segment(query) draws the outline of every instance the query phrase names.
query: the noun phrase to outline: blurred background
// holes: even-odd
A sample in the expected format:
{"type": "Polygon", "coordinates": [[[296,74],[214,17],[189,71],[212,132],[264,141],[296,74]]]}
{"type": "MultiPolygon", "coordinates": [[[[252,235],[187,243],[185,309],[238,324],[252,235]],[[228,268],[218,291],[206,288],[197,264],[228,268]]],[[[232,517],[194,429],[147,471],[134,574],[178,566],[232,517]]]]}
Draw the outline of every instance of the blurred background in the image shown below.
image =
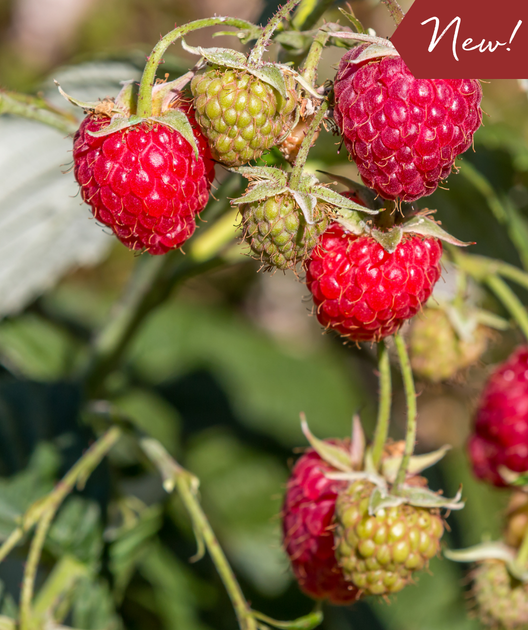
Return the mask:
{"type": "MultiPolygon", "coordinates": [[[[279,511],[295,447],[305,447],[298,416],[304,410],[312,431],[321,438],[349,436],[352,415],[358,411],[370,436],[376,411],[377,389],[375,348],[345,345],[334,335],[322,335],[303,285],[292,273],[258,274],[259,265],[240,247],[222,267],[183,282],[145,319],[127,348],[121,368],[110,371],[105,383],[105,396],[140,429],[159,439],[176,459],[200,478],[203,505],[253,607],[277,619],[292,619],[310,611],[313,605],[292,580],[281,545],[279,511]]],[[[90,339],[115,316],[113,306],[125,290],[135,268],[146,259],[128,251],[94,221],[78,195],[71,168],[71,138],[35,122],[4,116],[0,121],[0,537],[6,537],[30,503],[47,492],[94,438],[93,423],[78,374],[88,355],[90,339]]],[[[130,442],[123,440],[80,492],[67,499],[51,531],[37,580],[42,585],[55,565],[74,559],[85,568],[72,596],[72,611],[65,623],[86,630],[123,627],[140,630],[229,630],[237,627],[231,605],[208,557],[189,564],[196,547],[187,516],[177,499],[167,499],[159,480],[130,442]]],[[[195,0],[191,3],[162,0],[0,0],[0,87],[33,94],[39,92],[64,109],[68,108],[52,83],[57,78],[67,92],[85,101],[116,95],[121,80],[139,79],[145,58],[159,38],[178,24],[217,13],[263,23],[279,4],[262,0],[195,0]]],[[[528,264],[521,242],[528,233],[528,99],[519,81],[484,83],[484,125],[475,135],[475,150],[464,155],[461,172],[421,205],[436,209],[444,227],[462,240],[477,241],[471,250],[521,266],[528,264]],[[464,176],[464,162],[471,164],[480,178],[464,176]]],[[[494,335],[481,362],[450,383],[431,386],[419,382],[419,451],[428,451],[449,442],[455,448],[428,473],[431,487],[452,496],[463,482],[467,508],[450,516],[445,545],[456,548],[498,536],[508,495],[472,479],[464,447],[476,401],[487,375],[522,339],[515,329],[494,335]]],[[[480,627],[466,612],[467,569],[438,557],[418,582],[387,603],[365,601],[348,608],[325,607],[324,630],[468,630],[480,627]]],[[[0,565],[0,613],[15,616],[27,543],[0,565]]],[[[355,178],[355,173],[344,152],[338,153],[338,139],[323,131],[307,166],[355,178]]],[[[356,16],[383,37],[394,31],[387,9],[374,0],[352,1],[356,16]]],[[[161,71],[175,78],[195,63],[179,46],[172,46],[161,71]]],[[[393,438],[402,437],[405,417],[399,374],[394,368],[393,438]]],[[[236,37],[210,38],[210,30],[188,37],[189,44],[241,47],[236,37]]],[[[332,77],[343,50],[327,49],[319,73],[319,82],[332,77]]],[[[340,19],[337,2],[326,15],[328,22],[340,19]]],[[[486,296],[486,307],[505,317],[499,305],[486,296]]],[[[229,197],[244,185],[234,177],[229,197]]],[[[217,166],[218,186],[228,174],[217,166]]],[[[267,162],[280,162],[280,154],[272,153],[267,162]]],[[[219,198],[219,209],[227,211],[227,201],[219,198]]]]}

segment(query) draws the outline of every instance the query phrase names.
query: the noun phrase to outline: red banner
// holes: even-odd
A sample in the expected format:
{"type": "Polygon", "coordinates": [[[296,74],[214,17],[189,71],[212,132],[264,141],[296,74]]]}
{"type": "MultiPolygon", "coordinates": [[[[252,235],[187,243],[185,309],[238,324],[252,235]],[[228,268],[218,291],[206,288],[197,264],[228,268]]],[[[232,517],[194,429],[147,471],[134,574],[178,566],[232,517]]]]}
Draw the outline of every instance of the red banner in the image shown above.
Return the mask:
{"type": "Polygon", "coordinates": [[[416,0],[390,39],[407,65],[416,78],[435,78],[454,79],[471,78],[494,79],[515,79],[528,77],[528,0],[511,0],[493,5],[494,11],[490,11],[490,5],[480,0],[416,0]]]}

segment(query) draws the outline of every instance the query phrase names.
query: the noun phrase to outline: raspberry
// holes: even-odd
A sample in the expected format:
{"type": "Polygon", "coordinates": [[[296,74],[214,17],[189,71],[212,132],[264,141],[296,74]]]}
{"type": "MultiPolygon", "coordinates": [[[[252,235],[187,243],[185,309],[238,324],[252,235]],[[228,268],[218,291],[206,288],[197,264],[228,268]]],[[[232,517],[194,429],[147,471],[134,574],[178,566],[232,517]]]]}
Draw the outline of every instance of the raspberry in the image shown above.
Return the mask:
{"type": "Polygon", "coordinates": [[[480,107],[482,92],[479,82],[473,79],[431,80],[416,80],[400,57],[388,56],[355,65],[351,63],[367,46],[361,45],[346,53],[341,59],[334,86],[335,94],[335,119],[342,133],[347,150],[354,160],[365,183],[385,198],[393,200],[399,197],[404,201],[410,202],[433,193],[441,180],[447,178],[457,157],[471,146],[474,133],[481,124],[482,114],[480,107]]]}
{"type": "Polygon", "coordinates": [[[473,331],[473,338],[468,340],[460,339],[443,310],[434,308],[426,308],[413,320],[409,336],[409,342],[412,368],[416,376],[435,383],[452,378],[459,371],[469,366],[478,360],[486,348],[487,342],[486,328],[479,326],[473,331]]]}
{"type": "Polygon", "coordinates": [[[361,480],[353,483],[345,492],[340,492],[336,503],[335,514],[337,525],[335,530],[336,556],[346,578],[352,581],[354,585],[369,595],[383,595],[398,592],[412,581],[412,573],[427,567],[429,560],[438,553],[444,528],[442,519],[437,510],[414,507],[407,504],[380,509],[371,517],[368,510],[370,497],[375,486],[367,481],[361,480]]]}
{"type": "Polygon", "coordinates": [[[314,223],[309,225],[293,197],[289,195],[281,195],[256,202],[240,205],[244,227],[244,238],[261,261],[269,267],[275,267],[283,270],[295,267],[298,261],[306,259],[317,243],[317,239],[329,225],[323,206],[319,203],[314,209],[314,223]]]}
{"type": "Polygon", "coordinates": [[[519,473],[528,471],[528,346],[522,346],[495,370],[485,385],[480,401],[476,416],[474,433],[469,442],[469,453],[476,476],[497,486],[502,487],[507,485],[501,476],[498,469],[502,466],[519,473]]]}
{"type": "Polygon", "coordinates": [[[191,87],[198,122],[209,143],[213,157],[221,163],[231,167],[245,164],[260,157],[264,151],[272,148],[283,131],[287,118],[292,112],[296,104],[293,97],[286,100],[270,85],[247,72],[228,69],[211,68],[201,75],[195,76],[191,83],[191,87]]]}
{"type": "Polygon", "coordinates": [[[192,235],[196,227],[195,216],[205,207],[214,175],[214,165],[205,139],[197,128],[189,107],[184,109],[192,125],[199,153],[197,158],[188,141],[178,132],[162,124],[146,122],[100,137],[94,137],[87,133],[101,130],[111,122],[109,117],[91,114],[84,119],[74,138],[74,174],[81,188],[82,199],[90,205],[95,219],[111,228],[121,242],[134,251],[144,249],[151,254],[158,255],[179,247],[192,235]]]}
{"type": "MultiPolygon", "coordinates": [[[[324,476],[326,472],[336,472],[333,467],[322,459],[314,450],[308,450],[297,462],[289,479],[282,513],[284,546],[291,562],[292,568],[302,590],[311,597],[318,599],[327,599],[336,604],[347,604],[356,600],[358,593],[356,588],[346,581],[341,570],[338,566],[334,554],[334,540],[332,529],[337,493],[346,488],[349,482],[331,480],[324,476]]],[[[337,445],[346,447],[344,442],[333,442],[337,445]]]]}
{"type": "Polygon", "coordinates": [[[525,630],[528,626],[528,584],[515,580],[508,572],[504,563],[496,560],[489,560],[479,563],[473,574],[473,599],[476,606],[476,614],[484,625],[499,630],[525,630]]]}
{"type": "Polygon", "coordinates": [[[307,271],[307,285],[313,296],[319,322],[325,327],[333,329],[353,341],[377,341],[395,333],[406,320],[414,316],[430,296],[434,285],[441,275],[440,262],[442,247],[440,240],[406,234],[394,252],[390,254],[370,236],[358,236],[347,232],[337,223],[333,223],[320,238],[305,266],[307,271]]]}

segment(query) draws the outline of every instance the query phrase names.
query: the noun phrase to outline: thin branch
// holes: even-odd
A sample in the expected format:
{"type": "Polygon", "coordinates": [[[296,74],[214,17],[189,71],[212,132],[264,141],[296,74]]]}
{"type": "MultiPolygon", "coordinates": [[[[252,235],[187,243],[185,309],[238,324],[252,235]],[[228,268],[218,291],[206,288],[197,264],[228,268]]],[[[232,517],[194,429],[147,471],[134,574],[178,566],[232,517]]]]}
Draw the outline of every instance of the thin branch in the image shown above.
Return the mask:
{"type": "Polygon", "coordinates": [[[372,455],[374,466],[378,469],[380,464],[383,451],[388,435],[389,430],[391,406],[392,389],[390,363],[388,350],[383,340],[378,343],[379,379],[379,401],[377,421],[373,440],[372,455]]]}

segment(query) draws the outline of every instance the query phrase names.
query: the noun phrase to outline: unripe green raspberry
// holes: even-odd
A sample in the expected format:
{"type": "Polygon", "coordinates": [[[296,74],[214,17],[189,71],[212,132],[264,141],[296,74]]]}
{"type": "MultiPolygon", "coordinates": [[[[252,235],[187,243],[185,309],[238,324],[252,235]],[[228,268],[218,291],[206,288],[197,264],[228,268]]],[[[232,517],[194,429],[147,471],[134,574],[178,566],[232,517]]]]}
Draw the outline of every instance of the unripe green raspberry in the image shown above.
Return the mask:
{"type": "Polygon", "coordinates": [[[473,333],[473,339],[466,341],[461,339],[457,334],[444,311],[440,309],[430,308],[425,308],[422,313],[416,316],[411,325],[409,340],[412,368],[416,376],[435,383],[451,378],[459,371],[469,366],[477,361],[486,349],[487,341],[487,335],[485,327],[477,326],[473,333]]]}
{"type": "Polygon", "coordinates": [[[518,581],[509,574],[504,562],[496,560],[488,560],[480,562],[473,573],[473,602],[476,607],[476,615],[485,626],[498,630],[526,630],[528,626],[528,584],[518,581]]]}
{"type": "Polygon", "coordinates": [[[368,595],[384,595],[398,592],[411,582],[413,572],[426,568],[430,559],[438,553],[444,528],[442,519],[437,510],[414,507],[407,504],[379,509],[372,517],[368,511],[370,497],[375,487],[370,481],[360,480],[351,484],[347,490],[339,494],[336,504],[335,518],[337,525],[335,532],[336,549],[335,555],[346,578],[368,595]]]}
{"type": "Polygon", "coordinates": [[[288,89],[289,99],[284,99],[273,87],[246,71],[212,67],[202,74],[195,76],[191,83],[191,90],[193,95],[197,121],[207,139],[214,159],[230,167],[243,165],[258,158],[263,152],[272,148],[283,133],[287,118],[295,110],[296,102],[292,89],[288,89]]]}
{"type": "Polygon", "coordinates": [[[318,237],[325,231],[328,225],[328,220],[325,207],[322,203],[317,204],[313,214],[314,222],[311,226],[307,223],[301,210],[291,195],[285,194],[255,202],[240,205],[244,230],[244,238],[257,258],[269,267],[274,267],[283,270],[295,267],[297,263],[306,259],[316,245],[318,237]]]}

